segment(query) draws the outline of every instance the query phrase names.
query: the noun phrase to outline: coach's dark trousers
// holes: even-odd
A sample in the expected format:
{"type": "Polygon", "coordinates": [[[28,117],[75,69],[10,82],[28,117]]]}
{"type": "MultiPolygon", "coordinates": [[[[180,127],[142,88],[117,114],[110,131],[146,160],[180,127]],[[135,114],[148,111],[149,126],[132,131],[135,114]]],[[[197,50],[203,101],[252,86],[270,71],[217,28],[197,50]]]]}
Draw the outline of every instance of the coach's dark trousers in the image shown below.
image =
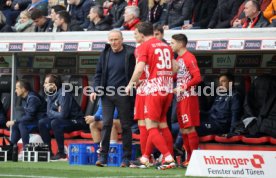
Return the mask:
{"type": "Polygon", "coordinates": [[[108,153],[110,144],[110,136],[113,123],[113,115],[115,107],[118,109],[119,117],[121,123],[122,131],[123,153],[123,159],[129,159],[129,161],[131,157],[132,141],[132,135],[131,128],[133,117],[132,110],[132,105],[130,96],[120,96],[116,94],[113,96],[109,96],[105,95],[102,97],[103,119],[103,128],[101,134],[102,134],[101,147],[101,155],[107,158],[108,153]]]}

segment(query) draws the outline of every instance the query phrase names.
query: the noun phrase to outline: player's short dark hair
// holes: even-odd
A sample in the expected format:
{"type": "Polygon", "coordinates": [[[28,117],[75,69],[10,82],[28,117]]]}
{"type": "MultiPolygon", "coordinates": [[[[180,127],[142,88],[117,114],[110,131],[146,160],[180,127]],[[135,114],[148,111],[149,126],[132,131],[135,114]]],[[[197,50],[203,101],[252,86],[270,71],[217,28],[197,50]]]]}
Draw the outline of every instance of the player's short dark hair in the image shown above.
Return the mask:
{"type": "Polygon", "coordinates": [[[162,26],[157,24],[155,24],[154,26],[153,24],[153,29],[154,31],[158,31],[162,34],[164,34],[164,30],[162,26]]]}
{"type": "Polygon", "coordinates": [[[184,34],[176,34],[172,36],[172,40],[173,39],[177,41],[182,42],[184,47],[186,47],[187,43],[188,43],[188,39],[186,35],[184,34]]]}
{"type": "Polygon", "coordinates": [[[234,82],[234,75],[232,73],[228,72],[226,73],[224,73],[219,75],[219,80],[221,77],[225,77],[230,81],[234,82]]]}
{"type": "Polygon", "coordinates": [[[141,23],[137,24],[136,29],[137,27],[138,32],[146,36],[154,35],[153,34],[153,27],[152,23],[148,22],[139,22],[141,23]]]}
{"type": "Polygon", "coordinates": [[[21,89],[22,88],[23,88],[28,91],[32,91],[32,88],[29,82],[25,79],[21,79],[16,82],[19,83],[21,89]]]}

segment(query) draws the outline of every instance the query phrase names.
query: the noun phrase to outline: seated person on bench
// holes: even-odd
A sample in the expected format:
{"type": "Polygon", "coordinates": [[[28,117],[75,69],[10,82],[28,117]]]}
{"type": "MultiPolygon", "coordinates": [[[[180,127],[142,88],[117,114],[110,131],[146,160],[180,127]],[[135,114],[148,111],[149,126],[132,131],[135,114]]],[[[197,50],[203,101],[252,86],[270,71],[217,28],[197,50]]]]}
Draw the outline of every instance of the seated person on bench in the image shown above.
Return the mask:
{"type": "MultiPolygon", "coordinates": [[[[101,101],[100,99],[98,109],[94,116],[89,115],[84,117],[87,124],[89,124],[90,129],[91,133],[94,143],[98,143],[99,144],[101,140],[101,130],[103,126],[102,115],[102,106],[101,101]]],[[[118,112],[116,108],[115,109],[113,117],[113,125],[111,133],[110,142],[111,143],[117,143],[118,139],[118,134],[122,132],[121,127],[120,121],[118,118],[118,112]]]]}
{"type": "Polygon", "coordinates": [[[39,95],[31,89],[30,83],[23,79],[16,82],[16,89],[15,91],[17,96],[22,98],[22,111],[16,111],[15,109],[15,112],[22,112],[20,118],[17,119],[19,120],[12,120],[7,122],[6,125],[7,127],[11,127],[12,132],[11,137],[11,144],[17,144],[17,143],[21,137],[22,138],[23,146],[24,146],[29,143],[29,133],[36,131],[38,131],[38,124],[39,120],[43,120],[46,116],[46,101],[39,95]]]}
{"type": "Polygon", "coordinates": [[[74,98],[74,96],[69,92],[63,91],[62,84],[60,77],[56,75],[50,74],[46,76],[44,83],[44,90],[47,96],[47,118],[39,121],[39,131],[44,143],[48,144],[52,155],[51,144],[51,138],[50,131],[52,128],[58,147],[58,151],[55,156],[51,156],[51,160],[66,160],[67,158],[64,148],[64,132],[70,132],[85,129],[86,125],[83,114],[80,107],[74,98]]]}
{"type": "Polygon", "coordinates": [[[218,135],[232,133],[241,117],[242,101],[239,93],[233,88],[234,78],[231,74],[227,73],[219,76],[220,94],[216,97],[214,102],[209,112],[205,114],[203,112],[201,115],[201,122],[200,127],[197,128],[198,133],[200,136],[214,134],[218,135]]]}

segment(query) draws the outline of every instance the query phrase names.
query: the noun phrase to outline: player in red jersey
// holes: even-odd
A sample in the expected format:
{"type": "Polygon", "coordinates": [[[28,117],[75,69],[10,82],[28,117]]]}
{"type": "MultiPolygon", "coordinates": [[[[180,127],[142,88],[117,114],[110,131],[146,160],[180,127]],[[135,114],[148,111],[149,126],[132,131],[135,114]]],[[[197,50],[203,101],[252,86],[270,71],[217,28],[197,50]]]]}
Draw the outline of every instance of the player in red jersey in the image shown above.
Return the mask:
{"type": "Polygon", "coordinates": [[[174,92],[177,96],[177,113],[178,121],[184,144],[183,146],[187,153],[187,157],[185,162],[183,162],[183,166],[187,167],[193,150],[198,149],[199,139],[195,127],[200,125],[199,107],[199,103],[197,94],[195,91],[195,86],[201,82],[201,77],[200,73],[195,56],[190,52],[186,49],[187,39],[186,35],[182,34],[176,34],[172,36],[171,44],[172,50],[178,54],[177,63],[178,61],[179,69],[177,75],[177,86],[174,90],[174,92]]]}
{"type": "MultiPolygon", "coordinates": [[[[146,85],[146,77],[144,72],[143,72],[139,79],[138,85],[136,89],[135,107],[134,110],[134,120],[137,120],[140,134],[140,146],[142,154],[144,154],[147,140],[148,135],[145,123],[144,111],[145,107],[145,92],[144,92],[146,85]]],[[[141,46],[137,46],[135,50],[135,53],[136,63],[138,63],[138,60],[140,55],[139,50],[141,46]]],[[[140,41],[138,40],[137,40],[138,42],[140,41]]]]}
{"type": "Polygon", "coordinates": [[[165,43],[153,37],[153,28],[151,23],[145,22],[138,24],[135,33],[135,38],[137,42],[141,42],[141,46],[139,48],[139,52],[138,63],[137,63],[132,77],[125,91],[129,93],[134,83],[137,83],[144,70],[146,77],[146,85],[144,89],[145,97],[145,110],[144,114],[146,126],[148,133],[148,137],[145,152],[139,161],[146,166],[149,162],[149,157],[151,153],[153,144],[164,156],[164,163],[158,168],[163,169],[171,168],[175,166],[175,162],[169,149],[167,140],[172,143],[172,137],[167,125],[166,114],[171,103],[173,95],[173,53],[170,47],[165,43]],[[163,133],[162,128],[167,131],[163,133]],[[160,128],[162,135],[160,133],[159,128],[160,128]]]}

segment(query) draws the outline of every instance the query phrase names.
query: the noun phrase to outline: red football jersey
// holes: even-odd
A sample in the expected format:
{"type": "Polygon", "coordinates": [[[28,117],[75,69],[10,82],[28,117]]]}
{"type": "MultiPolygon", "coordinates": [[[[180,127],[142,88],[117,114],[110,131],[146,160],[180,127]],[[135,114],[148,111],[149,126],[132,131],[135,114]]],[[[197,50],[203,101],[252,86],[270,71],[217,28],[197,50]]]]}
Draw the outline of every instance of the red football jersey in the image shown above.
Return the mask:
{"type": "Polygon", "coordinates": [[[164,91],[168,93],[173,93],[173,76],[172,67],[173,53],[170,47],[165,43],[155,38],[152,38],[140,45],[139,50],[140,57],[138,59],[139,63],[141,61],[146,63],[145,69],[144,69],[146,76],[147,82],[145,90],[145,93],[148,94],[154,93],[160,91],[164,91]]]}
{"type": "MultiPolygon", "coordinates": [[[[179,69],[177,75],[177,87],[182,87],[180,86],[186,85],[192,80],[192,76],[191,73],[193,73],[195,71],[199,71],[199,70],[196,59],[194,55],[188,51],[186,51],[182,56],[178,56],[177,60],[179,67],[179,69]]],[[[185,90],[186,91],[179,93],[181,94],[177,96],[177,101],[179,101],[183,99],[192,95],[197,95],[197,94],[194,87],[192,87],[185,90]]]]}
{"type": "MultiPolygon", "coordinates": [[[[139,79],[141,81],[142,81],[137,88],[137,94],[141,94],[145,93],[144,90],[146,86],[146,77],[145,72],[143,72],[139,79]]],[[[141,56],[139,51],[141,46],[140,44],[139,46],[137,46],[134,53],[136,60],[137,63],[139,61],[139,57],[141,56]]]]}

